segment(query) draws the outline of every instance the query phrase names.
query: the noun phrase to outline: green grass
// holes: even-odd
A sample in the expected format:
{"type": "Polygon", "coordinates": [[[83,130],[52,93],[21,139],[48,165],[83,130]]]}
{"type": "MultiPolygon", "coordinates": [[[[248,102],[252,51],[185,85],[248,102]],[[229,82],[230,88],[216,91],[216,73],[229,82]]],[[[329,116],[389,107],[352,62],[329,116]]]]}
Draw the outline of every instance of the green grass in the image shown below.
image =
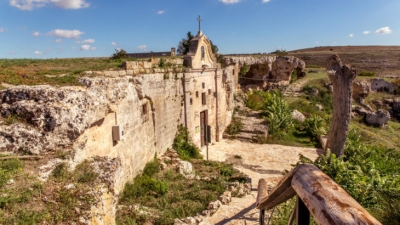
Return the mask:
{"type": "Polygon", "coordinates": [[[131,210],[126,207],[122,207],[117,212],[117,224],[142,224],[146,223],[157,224],[173,224],[175,218],[184,218],[190,216],[194,216],[207,208],[208,203],[215,200],[226,190],[228,181],[238,181],[243,182],[247,179],[245,176],[232,168],[232,165],[198,159],[192,159],[191,162],[197,174],[201,177],[208,177],[212,179],[208,180],[189,180],[177,173],[174,169],[169,169],[153,174],[153,176],[148,176],[146,170],[132,181],[127,183],[119,203],[123,205],[130,205],[139,204],[143,211],[148,212],[141,214],[135,210],[131,210]]]}
{"type": "Polygon", "coordinates": [[[121,61],[102,58],[74,58],[72,59],[0,59],[0,83],[5,83],[15,85],[36,85],[40,84],[61,85],[78,85],[78,79],[84,71],[96,71],[113,69],[115,70],[120,69],[121,61]],[[45,75],[56,75],[51,77],[45,75]]]}
{"type": "Polygon", "coordinates": [[[89,211],[94,202],[93,194],[91,193],[97,174],[91,164],[87,160],[78,165],[74,171],[69,171],[66,164],[60,164],[46,183],[39,182],[36,177],[31,175],[30,172],[25,172],[32,166],[36,166],[35,161],[22,162],[17,159],[0,160],[0,181],[4,180],[1,175],[5,171],[7,175],[6,181],[13,179],[15,184],[8,184],[0,185],[0,224],[40,224],[44,222],[51,224],[78,222],[80,214],[75,210],[78,209],[82,212],[89,211]],[[74,184],[75,188],[67,189],[67,184],[74,184]]]}

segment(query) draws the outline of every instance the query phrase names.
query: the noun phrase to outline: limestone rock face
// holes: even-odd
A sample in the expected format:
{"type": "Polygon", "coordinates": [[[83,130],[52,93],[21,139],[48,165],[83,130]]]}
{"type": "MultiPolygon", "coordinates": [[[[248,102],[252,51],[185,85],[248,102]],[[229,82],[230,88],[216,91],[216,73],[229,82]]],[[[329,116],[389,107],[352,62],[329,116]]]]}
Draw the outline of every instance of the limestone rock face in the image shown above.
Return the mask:
{"type": "Polygon", "coordinates": [[[14,124],[10,127],[5,127],[2,130],[2,136],[9,137],[6,143],[8,151],[16,151],[21,148],[28,148],[31,153],[39,155],[39,151],[46,151],[50,149],[54,149],[56,145],[61,146],[70,145],[93,123],[103,118],[107,113],[111,112],[114,105],[127,96],[126,90],[128,83],[124,77],[116,79],[88,80],[83,79],[83,81],[91,91],[87,91],[82,87],[67,87],[59,88],[48,86],[36,86],[32,87],[24,86],[18,86],[4,91],[0,93],[1,104],[0,111],[1,115],[6,118],[11,115],[17,116],[36,129],[32,129],[22,124],[14,124]]]}
{"type": "Polygon", "coordinates": [[[227,65],[235,64],[237,63],[241,68],[244,64],[248,65],[259,64],[266,64],[270,65],[276,60],[276,56],[265,56],[257,58],[255,57],[245,56],[243,57],[224,57],[224,64],[227,65]]]}
{"type": "Polygon", "coordinates": [[[273,64],[272,62],[271,79],[278,81],[283,81],[281,80],[290,81],[291,77],[291,75],[296,68],[300,68],[302,71],[305,67],[305,62],[295,57],[291,56],[278,56],[273,64]]]}
{"type": "Polygon", "coordinates": [[[353,97],[354,99],[363,98],[367,97],[370,92],[372,91],[371,86],[371,84],[367,81],[363,80],[361,81],[357,81],[353,83],[353,97]]]}
{"type": "Polygon", "coordinates": [[[369,125],[377,126],[380,127],[382,126],[390,120],[390,114],[388,111],[384,110],[379,110],[375,113],[367,113],[365,116],[365,122],[369,125]]]}

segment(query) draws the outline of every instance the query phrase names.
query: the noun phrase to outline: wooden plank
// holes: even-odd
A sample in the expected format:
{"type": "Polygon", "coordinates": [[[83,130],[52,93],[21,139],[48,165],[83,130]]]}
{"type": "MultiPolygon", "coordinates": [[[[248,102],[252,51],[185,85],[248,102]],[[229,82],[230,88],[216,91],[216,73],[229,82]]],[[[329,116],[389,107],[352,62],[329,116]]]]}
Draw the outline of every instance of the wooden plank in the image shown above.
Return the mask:
{"type": "Polygon", "coordinates": [[[291,171],[283,178],[281,180],[268,196],[263,198],[259,201],[258,200],[257,209],[265,209],[267,210],[272,208],[278,204],[283,202],[295,196],[296,194],[294,190],[291,186],[291,181],[298,167],[297,167],[291,171]]]}
{"type": "Polygon", "coordinates": [[[312,164],[303,164],[298,167],[296,173],[295,173],[291,182],[292,186],[309,210],[318,224],[325,224],[340,225],[349,224],[380,225],[382,224],[371,215],[356,201],[344,190],[329,177],[312,164]]]}

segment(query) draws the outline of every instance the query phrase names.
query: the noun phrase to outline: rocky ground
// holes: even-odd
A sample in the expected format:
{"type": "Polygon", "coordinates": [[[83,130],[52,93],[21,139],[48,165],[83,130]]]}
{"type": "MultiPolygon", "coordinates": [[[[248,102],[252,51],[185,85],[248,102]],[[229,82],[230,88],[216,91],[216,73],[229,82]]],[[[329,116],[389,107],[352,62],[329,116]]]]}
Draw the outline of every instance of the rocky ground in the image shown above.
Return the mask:
{"type": "MultiPolygon", "coordinates": [[[[258,224],[258,211],[255,207],[258,180],[262,178],[266,179],[271,189],[283,176],[282,172],[291,169],[293,164],[297,162],[299,158],[299,153],[311,159],[315,159],[321,151],[320,149],[312,148],[295,147],[266,144],[257,144],[235,140],[223,139],[223,140],[208,147],[208,160],[223,161],[233,163],[234,167],[246,174],[251,178],[252,190],[251,194],[240,198],[232,198],[232,201],[227,205],[222,205],[214,215],[206,220],[209,224],[258,224]]],[[[207,156],[207,150],[203,147],[202,153],[206,159],[207,156]]]]}

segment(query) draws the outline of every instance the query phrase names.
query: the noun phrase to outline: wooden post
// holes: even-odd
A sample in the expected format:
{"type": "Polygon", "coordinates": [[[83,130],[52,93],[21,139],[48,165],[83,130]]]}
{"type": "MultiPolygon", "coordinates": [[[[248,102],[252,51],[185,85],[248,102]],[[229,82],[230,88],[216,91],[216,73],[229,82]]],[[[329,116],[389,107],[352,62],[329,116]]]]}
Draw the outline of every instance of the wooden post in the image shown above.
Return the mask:
{"type": "MultiPolygon", "coordinates": [[[[267,181],[264,179],[260,179],[258,185],[258,192],[257,196],[256,205],[264,198],[268,196],[268,190],[267,181]]],[[[265,210],[263,209],[261,209],[259,215],[259,223],[260,225],[264,225],[265,223],[265,210]]]]}
{"type": "Polygon", "coordinates": [[[333,113],[332,120],[326,146],[333,153],[339,156],[343,155],[345,142],[347,138],[351,116],[351,108],[352,88],[352,84],[356,76],[356,72],[349,64],[343,65],[338,55],[333,55],[327,60],[326,67],[329,78],[333,85],[334,99],[333,113]]]}
{"type": "Polygon", "coordinates": [[[299,196],[297,196],[296,199],[296,225],[309,225],[310,221],[310,213],[307,208],[306,206],[299,196]]]}

